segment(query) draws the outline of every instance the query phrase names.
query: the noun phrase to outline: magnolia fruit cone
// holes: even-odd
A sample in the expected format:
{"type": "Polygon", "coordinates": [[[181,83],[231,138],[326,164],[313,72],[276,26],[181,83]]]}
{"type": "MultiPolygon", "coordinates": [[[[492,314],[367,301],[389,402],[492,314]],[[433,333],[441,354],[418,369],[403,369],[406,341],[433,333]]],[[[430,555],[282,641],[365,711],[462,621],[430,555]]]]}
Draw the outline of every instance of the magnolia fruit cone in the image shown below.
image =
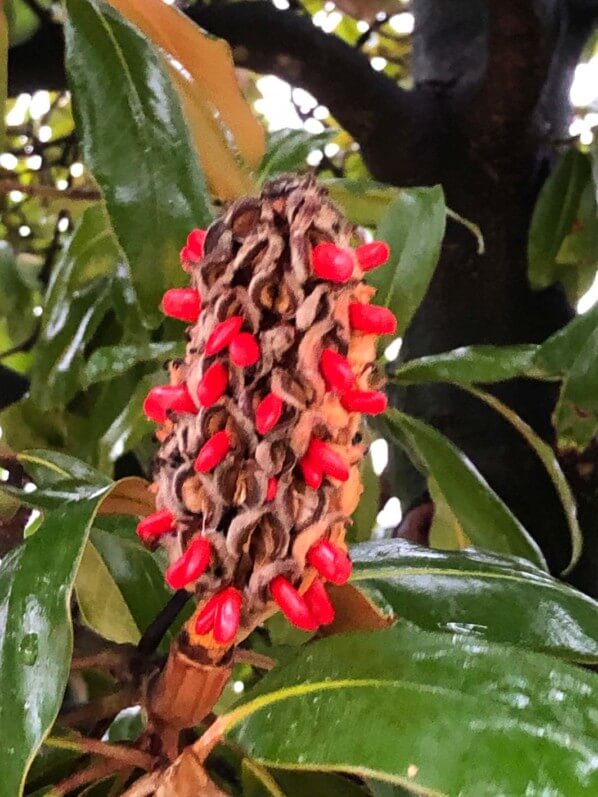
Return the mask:
{"type": "Polygon", "coordinates": [[[146,545],[163,545],[171,560],[176,585],[196,594],[198,609],[186,626],[185,652],[227,649],[279,607],[294,624],[314,629],[332,619],[325,592],[327,576],[308,553],[323,540],[331,544],[335,564],[330,572],[346,581],[351,571],[344,541],[346,527],[363,491],[358,468],[366,451],[361,432],[361,409],[372,414],[384,411],[383,379],[375,364],[377,335],[393,333],[397,322],[387,309],[370,305],[375,291],[363,282],[363,272],[384,264],[389,248],[382,242],[359,245],[355,232],[312,177],[285,176],[266,183],[260,197],[236,200],[204,234],[194,231],[182,252],[183,266],[190,276],[190,287],[168,295],[164,305],[170,315],[197,319],[188,327],[186,356],[169,365],[172,394],[155,389],[148,409],[159,423],[158,438],[161,444],[154,463],[154,491],[160,519],[139,532],[146,545]],[[198,537],[209,542],[209,555],[201,566],[189,566],[186,552],[198,537]],[[318,576],[317,591],[303,596],[318,576]],[[163,413],[155,397],[164,397],[163,413]]]}

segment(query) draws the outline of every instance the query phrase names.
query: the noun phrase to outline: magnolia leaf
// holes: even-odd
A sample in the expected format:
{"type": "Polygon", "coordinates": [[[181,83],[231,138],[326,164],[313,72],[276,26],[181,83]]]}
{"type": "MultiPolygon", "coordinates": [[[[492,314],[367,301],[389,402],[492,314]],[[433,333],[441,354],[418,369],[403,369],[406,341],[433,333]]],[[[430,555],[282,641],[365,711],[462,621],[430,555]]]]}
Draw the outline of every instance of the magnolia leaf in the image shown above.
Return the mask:
{"type": "MultiPolygon", "coordinates": [[[[166,4],[161,0],[107,0],[110,4],[135,25],[169,56],[181,65],[190,78],[191,92],[213,117],[217,115],[226,129],[241,157],[248,167],[256,170],[265,152],[265,132],[242,95],[236,78],[234,61],[228,44],[223,40],[210,36],[172,4],[166,4]]],[[[208,159],[200,148],[204,170],[208,159]]]]}

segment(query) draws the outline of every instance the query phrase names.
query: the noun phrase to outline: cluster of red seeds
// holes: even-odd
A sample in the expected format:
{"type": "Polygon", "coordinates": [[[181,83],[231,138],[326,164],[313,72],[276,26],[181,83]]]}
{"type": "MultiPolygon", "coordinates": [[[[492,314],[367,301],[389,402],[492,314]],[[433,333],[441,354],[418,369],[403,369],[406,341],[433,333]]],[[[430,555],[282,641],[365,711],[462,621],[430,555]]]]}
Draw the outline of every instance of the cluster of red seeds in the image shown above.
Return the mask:
{"type": "MultiPolygon", "coordinates": [[[[344,551],[327,540],[320,540],[310,547],[306,560],[319,574],[302,595],[284,576],[276,576],[270,584],[270,594],[289,621],[301,629],[311,631],[334,620],[334,610],[325,590],[323,580],[339,585],[344,584],[351,575],[351,561],[344,551]]],[[[201,379],[194,399],[184,384],[157,386],[150,391],[144,402],[144,413],[159,425],[166,421],[170,413],[197,413],[199,407],[209,408],[223,396],[228,387],[228,369],[217,361],[207,369],[201,379]]],[[[362,271],[367,271],[385,263],[390,252],[384,241],[362,244],[352,252],[330,243],[320,243],[312,250],[312,266],[315,276],[336,283],[345,283],[352,277],[355,257],[362,271]]],[[[354,373],[347,359],[332,349],[324,349],[320,361],[320,369],[329,390],[337,394],[346,411],[373,415],[383,412],[388,404],[383,391],[356,389],[354,373]]],[[[216,642],[223,645],[233,642],[239,626],[242,601],[241,593],[233,587],[227,587],[211,597],[196,617],[195,630],[200,636],[212,632],[216,642]]],[[[244,317],[236,314],[217,324],[205,345],[205,355],[211,356],[227,349],[231,361],[238,367],[248,367],[255,364],[261,356],[259,344],[253,335],[243,331],[244,317]]],[[[306,484],[316,491],[326,476],[345,482],[349,477],[349,468],[341,456],[324,441],[314,436],[299,464],[306,484]]],[[[211,558],[211,544],[206,538],[194,537],[182,555],[167,569],[165,579],[172,589],[182,589],[196,581],[208,568],[211,558]]],[[[349,319],[352,329],[365,333],[392,334],[396,329],[396,319],[387,308],[352,302],[349,307],[349,319]]],[[[190,323],[195,323],[201,314],[201,298],[195,289],[169,289],[163,297],[162,308],[166,315],[190,323]]],[[[232,445],[227,430],[216,432],[201,448],[194,463],[194,470],[203,473],[210,472],[225,458],[232,445]]],[[[160,510],[143,519],[137,526],[138,536],[146,545],[175,530],[176,518],[167,510],[160,510]]],[[[271,392],[257,406],[255,414],[256,431],[263,436],[276,427],[284,408],[282,399],[271,392]]],[[[198,263],[202,258],[206,232],[194,229],[181,252],[181,263],[198,263]]],[[[277,490],[277,479],[269,478],[267,490],[267,501],[273,500],[277,490]]]]}

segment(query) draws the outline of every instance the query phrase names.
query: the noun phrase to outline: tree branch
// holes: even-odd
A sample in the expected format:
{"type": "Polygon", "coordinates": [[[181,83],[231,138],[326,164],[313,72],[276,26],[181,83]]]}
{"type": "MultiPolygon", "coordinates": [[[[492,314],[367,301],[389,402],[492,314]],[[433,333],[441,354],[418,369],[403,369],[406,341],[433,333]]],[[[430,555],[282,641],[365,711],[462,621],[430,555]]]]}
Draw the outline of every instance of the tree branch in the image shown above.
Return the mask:
{"type": "MultiPolygon", "coordinates": [[[[426,87],[406,92],[388,77],[373,70],[367,57],[334,35],[327,34],[312,24],[311,17],[291,10],[278,12],[267,0],[243,0],[235,3],[190,6],[184,13],[211,33],[227,40],[231,45],[236,64],[263,73],[270,73],[308,91],[329,108],[332,114],[360,145],[365,162],[376,178],[403,185],[429,184],[438,179],[436,133],[439,126],[437,96],[426,87]]],[[[9,92],[10,96],[39,88],[64,89],[66,85],[63,38],[61,26],[45,22],[31,40],[10,50],[9,67],[9,92]]]]}
{"type": "Polygon", "coordinates": [[[388,77],[373,70],[367,57],[337,37],[323,32],[307,18],[292,11],[278,11],[266,0],[245,1],[237,3],[205,6],[195,5],[186,10],[188,16],[209,32],[227,40],[231,46],[236,64],[263,73],[271,73],[310,92],[321,103],[328,107],[335,118],[359,143],[366,163],[375,177],[403,185],[433,182],[433,165],[436,148],[435,139],[437,104],[434,94],[426,90],[405,91],[388,77]]]}

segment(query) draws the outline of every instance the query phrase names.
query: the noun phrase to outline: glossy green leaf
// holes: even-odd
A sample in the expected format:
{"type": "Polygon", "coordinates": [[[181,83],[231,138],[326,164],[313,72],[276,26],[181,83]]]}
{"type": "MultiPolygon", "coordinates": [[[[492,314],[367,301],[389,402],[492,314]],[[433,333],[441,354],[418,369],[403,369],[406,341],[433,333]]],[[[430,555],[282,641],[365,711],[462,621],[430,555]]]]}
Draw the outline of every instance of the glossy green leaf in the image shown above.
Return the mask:
{"type": "MultiPolygon", "coordinates": [[[[117,534],[110,530],[110,523],[104,518],[97,520],[91,533],[91,541],[117,587],[139,631],[143,632],[163,608],[172,596],[171,591],[165,585],[163,573],[156,560],[149,551],[140,545],[135,533],[136,519],[124,517],[114,518],[112,524],[118,528],[117,534]]],[[[167,641],[173,636],[167,633],[167,641]]]]}
{"type": "MultiPolygon", "coordinates": [[[[62,747],[62,741],[69,736],[65,732],[65,736],[53,737],[58,739],[60,746],[48,745],[48,738],[40,749],[32,763],[28,773],[25,789],[29,795],[31,788],[41,788],[41,784],[55,784],[66,776],[72,769],[76,761],[82,757],[83,753],[74,746],[68,747],[62,747]]],[[[54,734],[58,733],[55,728],[54,734]]]]}
{"type": "Polygon", "coordinates": [[[98,487],[108,486],[112,482],[106,476],[80,460],[65,453],[40,449],[28,449],[17,456],[36,487],[34,491],[25,490],[0,483],[0,489],[17,498],[24,504],[40,510],[54,509],[66,501],[76,501],[84,499],[94,494],[98,487]]]}
{"type": "Polygon", "coordinates": [[[113,721],[107,732],[108,740],[113,743],[129,741],[136,741],[145,729],[147,722],[147,718],[140,706],[134,706],[122,710],[113,721]]]}
{"type": "MultiPolygon", "coordinates": [[[[351,222],[366,227],[376,227],[380,222],[392,201],[402,192],[410,189],[400,189],[386,184],[364,179],[336,178],[328,178],[320,181],[327,189],[331,197],[342,209],[351,222]]],[[[447,217],[462,225],[476,238],[478,254],[483,254],[485,250],[485,243],[480,228],[475,224],[449,208],[445,208],[447,217]]]]}
{"type": "Polygon", "coordinates": [[[528,246],[528,275],[531,285],[535,288],[545,288],[559,279],[559,267],[556,260],[563,241],[570,232],[577,218],[581,197],[585,187],[591,179],[591,169],[588,156],[572,147],[561,159],[544,184],[536,203],[529,231],[528,246]]]}
{"type": "Polygon", "coordinates": [[[558,252],[556,259],[559,269],[558,276],[564,287],[570,303],[574,306],[591,286],[594,279],[598,262],[598,214],[595,195],[595,187],[589,179],[582,192],[574,225],[568,235],[564,239],[558,252]]]}
{"type": "Polygon", "coordinates": [[[17,498],[24,504],[33,508],[41,510],[54,510],[66,502],[75,502],[87,499],[92,496],[98,488],[94,485],[74,479],[66,479],[55,484],[42,489],[31,491],[18,488],[9,485],[1,484],[0,489],[8,494],[17,498]]]}
{"type": "Polygon", "coordinates": [[[21,452],[17,457],[39,489],[54,485],[60,482],[73,480],[97,486],[109,485],[111,481],[102,473],[79,459],[66,453],[42,449],[30,449],[21,452]]]}
{"type": "Polygon", "coordinates": [[[220,719],[212,733],[222,732],[242,747],[251,758],[269,767],[348,772],[404,785],[418,794],[593,794],[598,788],[598,676],[546,656],[462,636],[428,633],[403,624],[384,631],[335,636],[313,644],[287,664],[268,673],[242,705],[220,719]]]}
{"type": "Polygon", "coordinates": [[[388,410],[385,417],[391,435],[406,451],[416,465],[434,479],[450,508],[459,521],[464,532],[474,545],[501,553],[507,553],[523,556],[541,567],[546,568],[545,560],[538,546],[521,524],[490,486],[468,458],[437,430],[414,418],[396,410],[388,410]]]}
{"type": "Polygon", "coordinates": [[[581,350],[588,339],[598,327],[598,303],[584,314],[578,315],[569,323],[546,340],[540,347],[536,356],[536,365],[539,369],[553,374],[564,375],[571,369],[581,350]]]}
{"type": "MultiPolygon", "coordinates": [[[[9,38],[10,48],[23,43],[33,36],[40,26],[40,21],[38,16],[25,0],[9,0],[5,5],[7,19],[9,30],[9,38]]],[[[41,0],[40,5],[47,6],[47,0],[41,0]]]]}
{"type": "Polygon", "coordinates": [[[110,488],[96,488],[94,496],[72,504],[65,504],[48,513],[38,531],[4,558],[0,566],[0,745],[6,753],[0,787],[0,797],[16,797],[22,793],[22,784],[30,764],[57,715],[67,681],[72,645],[70,605],[72,587],[91,524],[100,502],[110,488]]]}
{"type": "Polygon", "coordinates": [[[267,151],[259,168],[259,175],[261,183],[277,174],[299,170],[306,167],[306,159],[310,152],[322,148],[334,135],[333,131],[327,130],[320,134],[311,134],[302,129],[283,129],[271,133],[268,140],[267,151]]]}
{"type": "Polygon", "coordinates": [[[326,187],[331,197],[341,208],[351,222],[366,227],[376,227],[386,212],[390,204],[396,197],[400,190],[392,186],[374,181],[354,180],[343,178],[331,178],[333,179],[322,180],[322,184],[326,187]]]}
{"type": "Polygon", "coordinates": [[[110,293],[111,277],[120,255],[102,208],[97,206],[87,210],[53,270],[44,302],[45,310],[31,377],[31,395],[40,408],[47,409],[65,404],[75,395],[81,384],[85,345],[90,340],[110,306],[110,293]]]}
{"type": "Polygon", "coordinates": [[[164,370],[159,371],[148,375],[141,380],[131,396],[130,400],[103,435],[99,444],[99,466],[106,469],[124,453],[134,447],[147,435],[153,434],[155,427],[144,415],[142,409],[143,400],[150,388],[165,381],[164,370]]]}
{"type": "Polygon", "coordinates": [[[439,354],[426,356],[406,362],[399,367],[394,375],[396,381],[403,384],[412,384],[439,381],[466,383],[495,383],[522,376],[534,378],[547,378],[551,376],[536,366],[535,359],[539,347],[530,343],[503,347],[486,345],[463,347],[439,354]]]}
{"type": "Polygon", "coordinates": [[[83,379],[86,386],[96,382],[112,379],[125,373],[135,366],[138,362],[157,361],[159,365],[165,360],[184,354],[184,342],[161,342],[154,343],[148,342],[136,345],[122,345],[102,347],[93,352],[86,364],[83,379]]]}
{"type": "Polygon", "coordinates": [[[3,430],[3,441],[16,451],[34,447],[46,447],[50,446],[58,448],[64,447],[69,436],[71,418],[67,413],[56,410],[44,412],[31,397],[27,397],[11,405],[0,413],[0,425],[3,430]]]}
{"type": "MultiPolygon", "coordinates": [[[[569,331],[562,330],[534,351],[532,347],[523,347],[514,360],[504,350],[496,356],[497,369],[493,368],[491,354],[489,360],[484,351],[480,357],[480,347],[472,356],[468,350],[467,362],[462,366],[457,350],[433,357],[408,362],[395,373],[400,383],[448,381],[475,395],[505,417],[519,432],[541,460],[560,498],[570,531],[572,548],[570,563],[563,574],[568,573],[579,559],[582,546],[582,534],[579,526],[575,499],[554,450],[537,435],[531,427],[506,405],[494,396],[473,386],[476,381],[497,381],[492,376],[517,376],[516,369],[529,376],[543,374],[540,378],[556,376],[566,368],[575,369],[575,346],[582,346],[581,333],[589,331],[590,323],[577,319],[569,325],[569,331]]],[[[594,330],[583,349],[572,391],[565,398],[568,382],[567,378],[556,410],[557,426],[564,432],[569,431],[568,441],[575,440],[585,444],[598,426],[594,410],[596,406],[594,367],[598,334],[594,330]]]]}
{"type": "Polygon", "coordinates": [[[459,550],[471,546],[471,543],[465,534],[458,519],[446,501],[443,494],[433,478],[428,477],[428,489],[433,506],[433,516],[428,535],[430,547],[434,549],[449,550],[459,550]]]}
{"type": "Polygon", "coordinates": [[[559,446],[563,448],[573,447],[579,449],[585,449],[591,442],[598,431],[598,327],[596,327],[581,348],[568,373],[563,385],[557,406],[554,413],[554,421],[559,440],[559,446]]]}
{"type": "Polygon", "coordinates": [[[352,516],[352,525],[348,528],[347,539],[353,542],[360,542],[370,539],[379,509],[380,489],[380,480],[374,471],[371,456],[365,456],[360,466],[361,480],[364,488],[357,507],[352,516]]]}
{"type": "Polygon", "coordinates": [[[83,622],[99,635],[114,642],[136,644],[140,638],[139,630],[119,589],[100,555],[90,539],[84,549],[75,582],[75,593],[83,622]]]}
{"type": "Polygon", "coordinates": [[[367,273],[367,281],[378,290],[374,301],[389,308],[397,318],[397,334],[403,334],[424,297],[437,264],[446,223],[446,209],[443,192],[439,185],[429,188],[404,189],[398,193],[378,225],[377,237],[387,242],[391,250],[389,261],[384,265],[367,273]]]}
{"type": "Polygon", "coordinates": [[[159,322],[158,304],[165,289],[185,281],[180,269],[178,253],[192,227],[207,225],[212,218],[203,178],[177,96],[151,44],[113,11],[97,0],[82,3],[77,0],[66,0],[66,61],[85,161],[102,189],[112,225],[129,264],[132,279],[146,322],[153,326],[159,322]]]}
{"type": "Polygon", "coordinates": [[[15,345],[26,340],[31,336],[38,321],[33,314],[33,308],[39,301],[37,284],[31,285],[25,276],[26,272],[22,266],[22,261],[17,258],[7,242],[0,242],[0,316],[5,320],[7,332],[15,345]]]}
{"type": "MultiPolygon", "coordinates": [[[[569,660],[595,663],[598,659],[598,603],[522,559],[474,550],[454,551],[435,551],[403,540],[393,539],[352,546],[353,571],[351,584],[362,592],[384,616],[411,622],[423,629],[465,634],[495,642],[502,642],[552,654],[569,660]]],[[[342,601],[342,590],[338,590],[338,599],[342,601]]]]}
{"type": "Polygon", "coordinates": [[[512,424],[535,452],[545,468],[559,496],[568,525],[571,539],[571,555],[570,562],[561,575],[567,575],[573,568],[581,556],[583,544],[583,536],[578,522],[576,501],[570,486],[560,466],[557,455],[550,445],[544,442],[528,424],[506,405],[494,396],[471,386],[462,386],[469,392],[490,406],[512,424]]]}

